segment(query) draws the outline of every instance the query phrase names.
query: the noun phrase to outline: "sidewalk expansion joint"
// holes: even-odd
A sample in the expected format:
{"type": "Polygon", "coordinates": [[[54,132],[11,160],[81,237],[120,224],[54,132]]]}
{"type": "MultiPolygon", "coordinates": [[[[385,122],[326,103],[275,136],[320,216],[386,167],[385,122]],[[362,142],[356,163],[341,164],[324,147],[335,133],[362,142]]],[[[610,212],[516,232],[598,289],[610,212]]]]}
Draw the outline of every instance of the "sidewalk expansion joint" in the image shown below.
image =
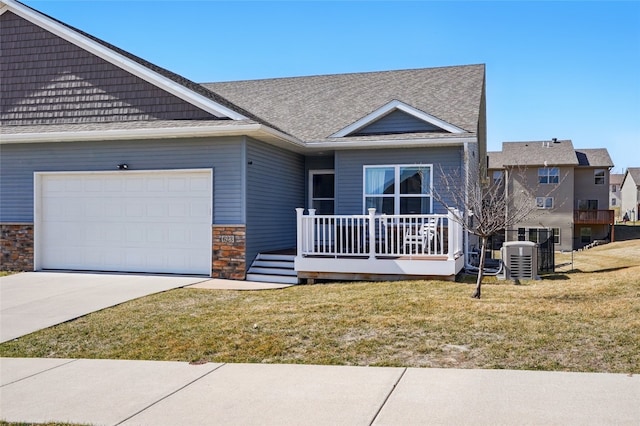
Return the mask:
{"type": "Polygon", "coordinates": [[[22,377],[11,382],[6,383],[0,386],[0,387],[4,387],[13,384],[39,375],[58,368],[68,365],[79,360],[80,359],[70,359],[69,361],[37,372],[24,377],[22,377]]]}
{"type": "Polygon", "coordinates": [[[369,426],[372,426],[375,422],[382,410],[393,393],[402,379],[405,374],[407,370],[406,366],[405,368],[403,368],[402,372],[396,381],[393,385],[391,389],[376,412],[373,418],[369,424],[369,426]]]}
{"type": "Polygon", "coordinates": [[[160,398],[152,403],[120,421],[114,424],[114,426],[120,425],[125,422],[131,419],[152,407],[181,391],[189,386],[205,377],[221,368],[227,364],[223,363],[218,366],[210,371],[209,371],[194,379],[164,396],[160,398]]]}

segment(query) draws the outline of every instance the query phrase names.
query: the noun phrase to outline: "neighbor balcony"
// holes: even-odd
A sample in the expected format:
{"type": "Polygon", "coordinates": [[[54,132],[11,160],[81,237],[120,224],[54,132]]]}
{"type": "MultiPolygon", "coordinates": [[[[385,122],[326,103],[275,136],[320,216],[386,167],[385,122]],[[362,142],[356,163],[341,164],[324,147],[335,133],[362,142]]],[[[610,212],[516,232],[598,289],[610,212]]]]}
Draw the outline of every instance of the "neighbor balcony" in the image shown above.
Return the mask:
{"type": "Polygon", "coordinates": [[[297,252],[295,267],[299,278],[314,279],[358,279],[363,280],[432,277],[452,279],[464,267],[463,244],[463,228],[455,219],[454,211],[447,214],[407,215],[376,215],[375,209],[369,209],[368,215],[316,215],[312,208],[306,216],[303,209],[297,209],[297,252]]]}
{"type": "Polygon", "coordinates": [[[582,224],[587,225],[592,224],[600,224],[613,225],[615,218],[615,210],[574,210],[574,224],[582,224]]]}

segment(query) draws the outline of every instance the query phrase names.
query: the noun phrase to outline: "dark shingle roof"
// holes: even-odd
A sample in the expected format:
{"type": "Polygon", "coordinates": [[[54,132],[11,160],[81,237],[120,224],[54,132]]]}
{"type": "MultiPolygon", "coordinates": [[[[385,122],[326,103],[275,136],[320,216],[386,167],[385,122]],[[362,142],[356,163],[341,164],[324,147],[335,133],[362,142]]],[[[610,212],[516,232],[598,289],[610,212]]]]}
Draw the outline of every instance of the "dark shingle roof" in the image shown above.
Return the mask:
{"type": "Polygon", "coordinates": [[[606,148],[574,150],[571,139],[560,141],[503,142],[503,151],[488,152],[488,169],[498,169],[508,166],[571,166],[594,167],[613,167],[613,163],[606,148]]]}
{"type": "Polygon", "coordinates": [[[623,182],[624,176],[624,174],[612,174],[614,173],[610,174],[610,183],[613,184],[619,185],[623,182]]]}
{"type": "Polygon", "coordinates": [[[604,148],[599,149],[582,149],[576,150],[576,155],[579,161],[579,166],[598,167],[613,167],[614,165],[610,157],[608,151],[604,148]]]}
{"type": "Polygon", "coordinates": [[[543,165],[554,166],[577,166],[579,163],[571,140],[560,140],[556,142],[550,141],[505,142],[503,142],[501,154],[490,160],[489,168],[499,168],[502,166],[539,166],[543,165]]]}
{"type": "Polygon", "coordinates": [[[636,186],[640,187],[640,167],[628,167],[626,171],[624,180],[625,179],[626,181],[627,176],[630,175],[633,179],[633,180],[636,185],[636,186]]]}
{"type": "Polygon", "coordinates": [[[458,66],[392,71],[271,79],[203,84],[208,88],[243,108],[251,111],[294,136],[306,141],[326,140],[331,135],[391,102],[397,100],[463,129],[470,133],[477,132],[484,82],[485,65],[458,66]]]}

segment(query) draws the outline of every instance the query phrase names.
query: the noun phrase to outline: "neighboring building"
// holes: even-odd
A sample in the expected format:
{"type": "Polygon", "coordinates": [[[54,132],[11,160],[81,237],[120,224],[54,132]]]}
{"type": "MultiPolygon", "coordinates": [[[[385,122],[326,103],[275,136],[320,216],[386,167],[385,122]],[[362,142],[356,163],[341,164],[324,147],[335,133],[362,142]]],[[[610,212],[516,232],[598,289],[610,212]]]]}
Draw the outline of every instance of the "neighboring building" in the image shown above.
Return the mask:
{"type": "Polygon", "coordinates": [[[621,212],[622,199],[621,196],[621,188],[624,176],[624,174],[610,174],[610,192],[609,196],[610,200],[610,204],[609,205],[610,209],[614,211],[615,221],[621,221],[623,216],[621,212]]]}
{"type": "Polygon", "coordinates": [[[611,240],[613,236],[613,211],[609,209],[609,171],[613,164],[606,149],[574,149],[571,140],[551,140],[553,141],[503,142],[502,151],[488,153],[488,167],[490,175],[496,177],[511,171],[511,176],[505,176],[506,190],[511,194],[519,194],[530,199],[537,207],[526,220],[511,229],[506,230],[505,237],[506,241],[527,240],[538,242],[541,230],[546,230],[553,235],[556,250],[568,250],[580,248],[597,240],[611,240]],[[523,180],[518,176],[517,169],[521,169],[523,180]]]}
{"type": "Polygon", "coordinates": [[[629,167],[625,172],[621,188],[621,196],[622,200],[621,209],[621,213],[624,217],[625,212],[631,221],[640,221],[640,167],[629,167]]]}
{"type": "MultiPolygon", "coordinates": [[[[281,272],[301,277],[384,278],[407,276],[438,276],[452,278],[464,265],[462,231],[446,209],[433,200],[433,190],[441,185],[440,173],[479,171],[486,157],[485,66],[478,65],[222,83],[197,84],[12,0],[0,0],[0,216],[2,269],[35,270],[54,269],[180,273],[244,279],[252,263],[264,253],[297,248],[295,271],[281,272]],[[310,215],[296,212],[296,208],[314,208],[310,215]]],[[[266,274],[275,263],[254,270],[266,274]]],[[[460,180],[460,190],[476,183],[460,180]]]]}

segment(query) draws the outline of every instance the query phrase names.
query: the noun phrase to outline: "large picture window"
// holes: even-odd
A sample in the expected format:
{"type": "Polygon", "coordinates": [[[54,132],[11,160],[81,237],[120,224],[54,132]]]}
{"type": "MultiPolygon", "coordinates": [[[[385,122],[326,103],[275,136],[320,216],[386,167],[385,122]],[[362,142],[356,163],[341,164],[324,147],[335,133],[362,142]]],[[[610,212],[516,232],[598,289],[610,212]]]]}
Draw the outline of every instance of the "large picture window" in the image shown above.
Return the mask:
{"type": "Polygon", "coordinates": [[[364,166],[364,211],[370,208],[375,208],[377,213],[392,214],[428,214],[432,212],[432,200],[431,193],[432,171],[431,166],[419,165],[392,165],[388,166],[364,166]]]}

